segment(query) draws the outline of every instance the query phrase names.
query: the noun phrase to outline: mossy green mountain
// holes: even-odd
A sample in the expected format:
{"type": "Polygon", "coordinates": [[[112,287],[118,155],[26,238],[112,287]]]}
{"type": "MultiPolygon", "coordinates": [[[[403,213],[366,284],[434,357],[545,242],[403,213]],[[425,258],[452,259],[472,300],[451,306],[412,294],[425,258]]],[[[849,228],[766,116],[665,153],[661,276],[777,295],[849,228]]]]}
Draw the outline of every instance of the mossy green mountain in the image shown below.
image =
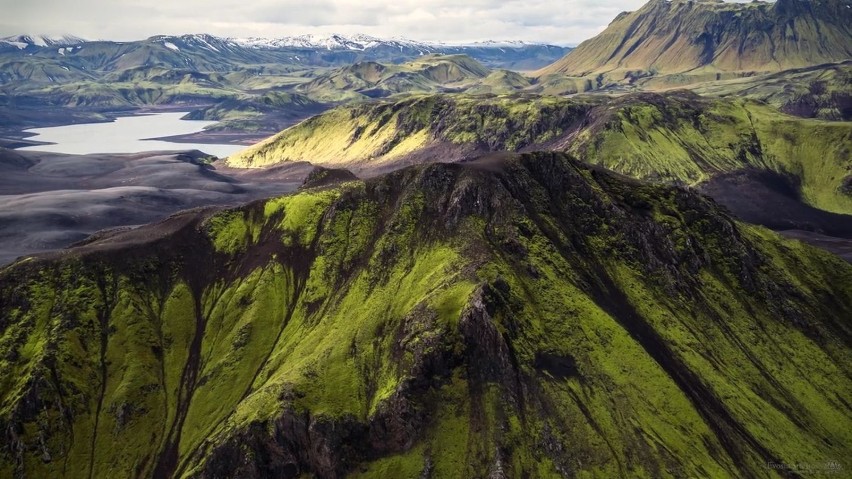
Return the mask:
{"type": "Polygon", "coordinates": [[[603,32],[581,44],[560,60],[538,72],[539,76],[558,74],[594,80],[598,87],[616,83],[642,83],[649,77],[668,77],[666,81],[673,85],[728,78],[761,72],[772,72],[852,59],[852,3],[848,0],[779,0],[775,2],[756,1],[743,3],[708,0],[652,0],[636,11],[619,14],[603,32]]]}
{"type": "Polygon", "coordinates": [[[663,94],[639,93],[613,98],[594,96],[568,98],[530,95],[470,96],[426,95],[394,101],[339,107],[301,123],[228,159],[230,165],[242,167],[263,167],[286,161],[308,161],[325,166],[344,167],[366,174],[439,158],[443,161],[458,161],[491,151],[531,151],[543,149],[572,152],[585,160],[636,178],[695,185],[719,174],[749,168],[778,172],[796,177],[805,203],[836,213],[852,214],[852,197],[845,185],[850,183],[852,124],[798,118],[780,113],[765,104],[747,100],[706,98],[682,90],[663,94]]]}
{"type": "Polygon", "coordinates": [[[848,468],[852,435],[850,336],[852,266],[829,254],[734,221],[712,201],[684,188],[640,183],[553,153],[491,156],[467,163],[420,165],[365,181],[352,181],[223,211],[195,210],[154,225],[106,235],[67,251],[23,260],[0,271],[0,430],[0,474],[4,477],[622,477],[780,477],[792,475],[782,465],[818,462],[848,468]]]}

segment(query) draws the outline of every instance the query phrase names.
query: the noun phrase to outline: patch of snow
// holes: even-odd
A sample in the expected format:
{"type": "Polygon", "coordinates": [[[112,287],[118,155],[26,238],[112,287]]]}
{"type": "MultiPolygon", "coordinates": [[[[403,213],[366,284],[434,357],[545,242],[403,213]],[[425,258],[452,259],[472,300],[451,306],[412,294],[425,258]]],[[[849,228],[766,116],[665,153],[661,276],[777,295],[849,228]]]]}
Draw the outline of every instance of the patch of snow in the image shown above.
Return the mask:
{"type": "Polygon", "coordinates": [[[550,46],[542,43],[528,42],[515,40],[499,41],[485,41],[451,44],[453,43],[417,41],[396,37],[388,39],[382,39],[368,35],[360,34],[348,35],[334,34],[328,35],[306,34],[302,35],[274,38],[251,37],[226,39],[231,43],[248,48],[265,49],[274,49],[289,48],[362,51],[382,47],[388,47],[397,48],[402,51],[407,48],[423,52],[431,52],[439,49],[450,48],[464,49],[469,48],[502,48],[517,49],[534,46],[550,46]]]}
{"type": "Polygon", "coordinates": [[[63,56],[66,54],[66,48],[63,47],[58,49],[58,53],[63,56]]]}
{"type": "Polygon", "coordinates": [[[462,44],[462,46],[482,48],[521,48],[529,46],[542,46],[545,44],[527,42],[516,40],[508,40],[500,41],[488,40],[486,41],[481,41],[462,44]]]}
{"type": "Polygon", "coordinates": [[[31,35],[27,34],[0,38],[0,41],[13,45],[21,49],[23,49],[30,45],[38,47],[46,47],[71,46],[83,43],[87,40],[71,35],[56,36],[38,35],[31,35]]]}
{"type": "Polygon", "coordinates": [[[199,38],[199,41],[203,43],[205,46],[211,50],[218,52],[219,52],[219,49],[218,49],[209,43],[209,42],[202,38],[199,38]]]}
{"type": "Polygon", "coordinates": [[[167,41],[163,43],[165,47],[170,49],[176,52],[179,52],[180,50],[175,44],[167,41]]]}
{"type": "Polygon", "coordinates": [[[306,35],[292,36],[272,39],[255,37],[228,39],[234,43],[245,47],[267,49],[290,48],[361,51],[382,46],[397,46],[401,49],[408,47],[415,48],[426,44],[407,40],[385,40],[362,34],[348,35],[333,34],[329,35],[307,34],[306,35]]]}

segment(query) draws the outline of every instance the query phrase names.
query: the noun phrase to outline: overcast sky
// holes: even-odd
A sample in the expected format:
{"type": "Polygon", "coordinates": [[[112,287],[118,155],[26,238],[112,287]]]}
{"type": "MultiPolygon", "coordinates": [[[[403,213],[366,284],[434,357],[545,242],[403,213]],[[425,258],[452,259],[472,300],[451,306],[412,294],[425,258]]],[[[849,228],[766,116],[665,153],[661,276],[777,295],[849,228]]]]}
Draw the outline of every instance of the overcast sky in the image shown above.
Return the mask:
{"type": "Polygon", "coordinates": [[[394,0],[390,1],[320,0],[301,1],[273,0],[0,0],[0,36],[24,33],[57,35],[67,33],[90,39],[136,40],[159,34],[206,33],[222,36],[256,36],[277,37],[311,33],[364,33],[381,37],[403,37],[418,40],[456,42],[487,40],[524,40],[563,44],[575,44],[598,33],[621,11],[636,10],[645,0],[394,0]]]}

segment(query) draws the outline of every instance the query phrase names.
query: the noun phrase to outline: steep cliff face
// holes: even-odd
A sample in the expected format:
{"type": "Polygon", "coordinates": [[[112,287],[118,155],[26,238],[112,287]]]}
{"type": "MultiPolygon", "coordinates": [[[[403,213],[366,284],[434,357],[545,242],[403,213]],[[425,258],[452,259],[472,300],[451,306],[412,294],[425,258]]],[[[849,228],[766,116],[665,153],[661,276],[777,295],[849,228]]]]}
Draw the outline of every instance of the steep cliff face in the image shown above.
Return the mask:
{"type": "Polygon", "coordinates": [[[852,410],[843,399],[852,393],[849,319],[852,315],[852,267],[828,254],[733,221],[711,201],[683,188],[647,185],[581,164],[560,153],[490,156],[461,164],[433,164],[251,204],[234,210],[187,212],[160,224],[105,236],[72,250],[23,261],[0,271],[0,431],[0,474],[4,477],[338,477],[775,477],[795,474],[771,466],[852,457],[852,410]]]}
{"type": "Polygon", "coordinates": [[[652,0],[637,11],[621,14],[599,35],[582,43],[560,60],[538,72],[542,75],[556,73],[578,76],[609,73],[613,78],[633,72],[632,76],[703,71],[709,72],[767,72],[852,59],[852,4],[847,0],[780,0],[774,3],[764,2],[736,3],[718,1],[666,0],[652,0]]]}

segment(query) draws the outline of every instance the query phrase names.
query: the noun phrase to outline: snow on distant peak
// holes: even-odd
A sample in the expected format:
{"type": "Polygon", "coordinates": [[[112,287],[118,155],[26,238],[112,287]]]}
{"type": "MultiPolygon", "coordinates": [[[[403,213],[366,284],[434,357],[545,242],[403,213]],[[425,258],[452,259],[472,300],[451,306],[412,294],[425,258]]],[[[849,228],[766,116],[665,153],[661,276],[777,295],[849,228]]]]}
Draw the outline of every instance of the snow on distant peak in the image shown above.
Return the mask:
{"type": "Polygon", "coordinates": [[[227,40],[244,47],[263,49],[296,48],[302,49],[349,50],[361,51],[380,47],[409,48],[427,52],[442,48],[513,48],[518,49],[533,46],[542,46],[546,44],[514,40],[498,41],[493,40],[472,42],[437,42],[417,41],[396,37],[388,39],[383,39],[363,34],[344,35],[340,34],[321,35],[317,34],[306,34],[277,38],[250,37],[240,38],[232,38],[227,40]]]}
{"type": "Polygon", "coordinates": [[[174,43],[167,41],[163,42],[163,44],[165,47],[170,49],[176,52],[179,52],[180,50],[174,43]]]}
{"type": "Polygon", "coordinates": [[[16,46],[21,50],[29,46],[44,47],[74,46],[86,42],[87,40],[71,35],[53,36],[24,34],[10,37],[0,38],[0,43],[4,43],[16,46]]]}
{"type": "Polygon", "coordinates": [[[386,40],[363,34],[346,35],[338,34],[323,35],[317,34],[306,34],[277,38],[271,38],[251,37],[230,39],[235,43],[245,47],[266,49],[287,48],[319,49],[334,50],[346,50],[361,51],[382,46],[399,46],[416,47],[428,45],[424,43],[401,39],[386,40]]]}
{"type": "Polygon", "coordinates": [[[513,48],[521,48],[529,46],[534,46],[543,45],[543,44],[514,40],[505,40],[501,41],[488,40],[484,41],[480,41],[462,44],[462,46],[477,47],[513,48]]]}

